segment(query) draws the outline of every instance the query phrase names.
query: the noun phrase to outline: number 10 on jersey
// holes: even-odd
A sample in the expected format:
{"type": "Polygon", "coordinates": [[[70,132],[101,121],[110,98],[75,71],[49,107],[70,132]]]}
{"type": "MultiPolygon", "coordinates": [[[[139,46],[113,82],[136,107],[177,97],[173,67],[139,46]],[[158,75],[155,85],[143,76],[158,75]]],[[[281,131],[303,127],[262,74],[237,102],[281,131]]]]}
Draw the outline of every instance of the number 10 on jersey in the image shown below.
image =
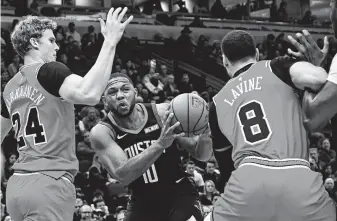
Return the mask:
{"type": "Polygon", "coordinates": [[[143,175],[144,180],[145,184],[149,183],[153,183],[158,182],[158,177],[154,163],[143,175]]]}

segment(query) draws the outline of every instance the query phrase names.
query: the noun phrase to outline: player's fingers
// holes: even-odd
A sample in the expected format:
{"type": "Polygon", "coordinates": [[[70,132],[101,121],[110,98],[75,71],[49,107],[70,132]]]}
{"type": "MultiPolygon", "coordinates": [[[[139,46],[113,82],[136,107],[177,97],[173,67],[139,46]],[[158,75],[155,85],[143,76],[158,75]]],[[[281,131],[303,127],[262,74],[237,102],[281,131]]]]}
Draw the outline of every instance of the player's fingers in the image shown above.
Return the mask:
{"type": "Polygon", "coordinates": [[[164,129],[164,131],[165,129],[166,131],[169,126],[173,117],[173,113],[169,113],[169,114],[165,122],[164,129]]]}
{"type": "Polygon", "coordinates": [[[113,12],[112,17],[113,20],[117,20],[118,18],[118,16],[121,10],[122,10],[120,7],[118,8],[113,12]]]}
{"type": "Polygon", "coordinates": [[[102,18],[98,18],[98,19],[100,23],[101,31],[102,33],[102,30],[106,29],[105,28],[105,23],[102,18]]]}
{"type": "Polygon", "coordinates": [[[304,36],[302,35],[304,34],[298,33],[297,32],[296,36],[298,39],[300,44],[306,48],[309,48],[310,46],[308,42],[304,36]]]}
{"type": "Polygon", "coordinates": [[[312,47],[316,47],[318,48],[317,44],[316,43],[309,32],[310,31],[304,30],[302,32],[306,40],[312,47]]]}
{"type": "Polygon", "coordinates": [[[289,47],[287,51],[288,53],[288,54],[298,58],[302,56],[303,55],[299,52],[295,52],[291,49],[289,47]]]}
{"type": "Polygon", "coordinates": [[[300,43],[291,36],[288,36],[288,39],[293,46],[299,51],[304,51],[305,49],[300,43]]]}
{"type": "Polygon", "coordinates": [[[134,18],[132,14],[126,21],[125,20],[123,24],[124,26],[125,28],[133,19],[134,18]]]}
{"type": "Polygon", "coordinates": [[[168,129],[168,133],[173,133],[173,132],[180,124],[180,122],[177,122],[168,129]]]}
{"type": "Polygon", "coordinates": [[[112,15],[114,11],[114,10],[113,6],[109,11],[107,15],[107,21],[110,21],[112,19],[112,15]]]}
{"type": "Polygon", "coordinates": [[[126,11],[127,13],[128,8],[126,7],[124,7],[122,11],[121,10],[121,14],[120,12],[118,16],[118,21],[122,21],[123,17],[124,18],[126,11]]]}
{"type": "Polygon", "coordinates": [[[185,133],[183,132],[179,134],[175,134],[174,136],[175,138],[180,137],[181,137],[185,136],[185,133]]]}
{"type": "Polygon", "coordinates": [[[329,47],[329,43],[328,38],[329,37],[325,36],[324,41],[324,46],[322,50],[322,52],[326,55],[328,53],[329,47]]]}
{"type": "Polygon", "coordinates": [[[170,112],[167,110],[166,109],[164,116],[163,115],[163,119],[164,125],[166,123],[168,116],[170,112]]]}

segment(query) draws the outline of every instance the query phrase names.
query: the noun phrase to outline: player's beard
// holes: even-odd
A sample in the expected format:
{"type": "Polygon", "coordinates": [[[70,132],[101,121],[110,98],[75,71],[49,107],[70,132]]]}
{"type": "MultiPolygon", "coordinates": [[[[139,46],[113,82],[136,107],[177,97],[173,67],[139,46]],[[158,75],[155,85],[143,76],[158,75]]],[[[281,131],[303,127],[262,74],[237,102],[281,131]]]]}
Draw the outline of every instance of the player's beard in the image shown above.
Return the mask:
{"type": "Polygon", "coordinates": [[[118,110],[119,107],[118,106],[115,108],[110,108],[111,112],[116,116],[119,118],[124,118],[130,116],[133,111],[136,102],[135,101],[135,97],[134,97],[131,102],[130,105],[130,107],[128,113],[124,114],[121,114],[118,110]]]}

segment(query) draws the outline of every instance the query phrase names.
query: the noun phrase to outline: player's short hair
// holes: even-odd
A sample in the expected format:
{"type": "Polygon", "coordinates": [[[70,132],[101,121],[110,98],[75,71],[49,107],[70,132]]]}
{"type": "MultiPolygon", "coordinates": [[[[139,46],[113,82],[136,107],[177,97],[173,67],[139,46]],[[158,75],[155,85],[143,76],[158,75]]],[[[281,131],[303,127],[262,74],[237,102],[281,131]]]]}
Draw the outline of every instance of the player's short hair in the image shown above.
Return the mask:
{"type": "Polygon", "coordinates": [[[194,161],[190,160],[188,161],[187,161],[186,165],[195,165],[194,161]]]}
{"type": "Polygon", "coordinates": [[[210,160],[206,162],[209,163],[216,165],[216,161],[214,160],[210,160]]]}
{"type": "Polygon", "coordinates": [[[27,18],[21,21],[15,26],[14,30],[11,35],[11,40],[13,47],[18,54],[23,57],[32,47],[30,43],[30,38],[35,38],[39,39],[41,38],[44,31],[49,29],[53,31],[55,30],[57,26],[56,22],[46,18],[40,18],[36,16],[28,16],[27,18]]]}
{"type": "Polygon", "coordinates": [[[133,85],[133,83],[131,79],[128,75],[121,73],[113,73],[110,77],[109,83],[115,81],[117,77],[118,78],[124,78],[128,79],[131,84],[133,85]]]}
{"type": "Polygon", "coordinates": [[[229,32],[222,40],[221,43],[221,50],[223,54],[227,57],[230,62],[235,63],[239,61],[254,57],[255,57],[256,53],[255,41],[253,37],[247,32],[239,30],[229,32]]]}

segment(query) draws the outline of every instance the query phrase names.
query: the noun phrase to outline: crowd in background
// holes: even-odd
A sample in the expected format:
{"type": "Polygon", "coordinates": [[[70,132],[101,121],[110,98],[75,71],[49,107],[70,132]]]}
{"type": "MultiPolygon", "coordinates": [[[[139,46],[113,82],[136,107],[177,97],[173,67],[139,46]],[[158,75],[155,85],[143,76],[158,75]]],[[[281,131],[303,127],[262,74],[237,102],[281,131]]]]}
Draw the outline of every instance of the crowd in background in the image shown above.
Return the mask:
{"type": "MultiPolygon", "coordinates": [[[[76,151],[79,162],[79,170],[74,183],[76,187],[77,197],[74,212],[74,221],[82,220],[89,221],[117,220],[122,221],[124,216],[126,206],[129,199],[129,193],[127,188],[121,185],[103,168],[89,142],[89,132],[107,113],[105,106],[101,103],[95,107],[75,105],[76,117],[76,151]]],[[[152,58],[151,52],[144,50],[133,53],[138,43],[137,39],[130,39],[123,37],[117,48],[112,73],[118,72],[127,74],[132,80],[139,93],[137,97],[137,102],[153,102],[157,103],[169,101],[178,94],[197,91],[208,103],[216,92],[211,86],[203,87],[189,73],[183,72],[170,73],[167,66],[152,58]]],[[[60,48],[57,54],[57,61],[64,63],[76,74],[84,76],[94,63],[104,40],[102,34],[95,32],[94,26],[89,26],[87,33],[78,33],[74,23],[69,23],[68,27],[57,27],[54,33],[60,48]]],[[[207,36],[200,36],[198,42],[194,42],[190,36],[191,32],[187,26],[179,38],[166,41],[162,47],[167,48],[167,53],[173,55],[178,59],[213,67],[215,63],[221,66],[221,58],[220,41],[209,42],[207,36]],[[179,53],[173,49],[179,47],[179,53]]],[[[322,173],[325,186],[331,197],[336,201],[337,197],[336,193],[337,171],[336,153],[330,142],[331,134],[316,133],[311,135],[310,150],[310,161],[312,169],[322,173]]],[[[221,174],[217,169],[217,162],[213,159],[206,163],[199,162],[186,155],[183,159],[186,168],[186,172],[194,176],[200,194],[200,198],[205,215],[209,212],[215,200],[223,190],[219,182],[221,174]]],[[[17,72],[23,64],[22,60],[14,51],[10,41],[10,30],[1,29],[1,90],[3,90],[6,84],[17,72]]],[[[5,205],[5,192],[8,178],[13,174],[12,166],[18,156],[14,131],[10,131],[2,145],[3,151],[6,157],[4,178],[1,183],[1,189],[3,196],[1,203],[2,208],[1,220],[7,220],[5,205]]],[[[257,45],[260,51],[260,59],[271,59],[277,56],[285,55],[287,49],[289,45],[283,33],[276,37],[270,33],[263,42],[257,45]]],[[[332,37],[328,57],[324,65],[327,69],[336,51],[336,45],[332,37]]],[[[323,39],[317,40],[318,46],[323,47],[323,39]]],[[[13,20],[13,27],[19,21],[13,20]]],[[[160,35],[155,38],[161,39],[160,35]]]]}

